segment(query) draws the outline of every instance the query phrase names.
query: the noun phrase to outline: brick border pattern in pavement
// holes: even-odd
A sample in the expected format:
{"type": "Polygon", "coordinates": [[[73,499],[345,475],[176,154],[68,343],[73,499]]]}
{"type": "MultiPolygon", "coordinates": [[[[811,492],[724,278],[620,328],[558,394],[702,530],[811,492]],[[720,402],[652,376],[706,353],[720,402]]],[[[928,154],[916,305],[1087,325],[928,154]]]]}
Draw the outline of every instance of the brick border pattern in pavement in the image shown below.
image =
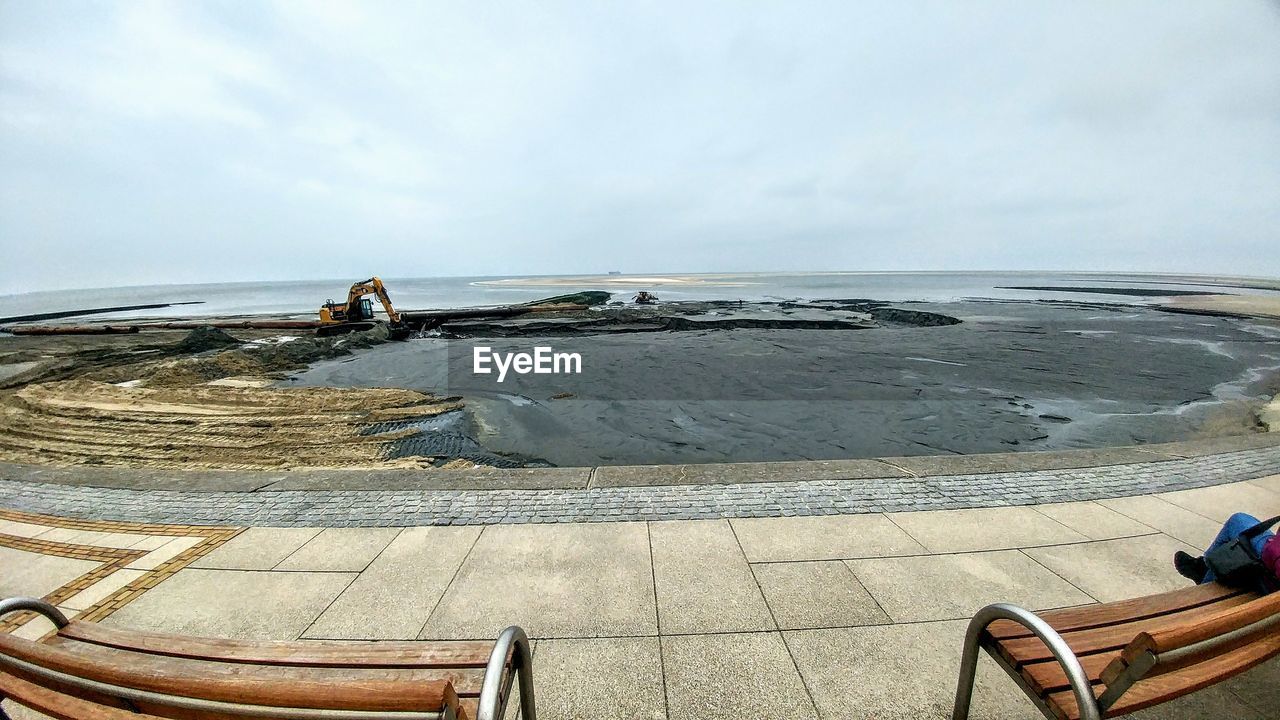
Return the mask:
{"type": "MultiPolygon", "coordinates": [[[[200,537],[200,542],[144,573],[139,577],[76,614],[75,619],[93,621],[102,619],[186,566],[207,554],[239,533],[243,528],[181,525],[154,525],[116,521],[88,520],[22,512],[0,508],[0,519],[16,522],[64,529],[172,537],[200,537]]],[[[148,554],[148,550],[135,550],[30,538],[0,533],[0,546],[40,554],[97,562],[102,564],[44,595],[42,599],[54,605],[58,605],[148,554]]],[[[0,634],[11,633],[35,617],[34,613],[20,611],[0,620],[0,634]]]]}
{"type": "Polygon", "coordinates": [[[302,527],[405,527],[409,526],[661,520],[826,515],[989,507],[1103,499],[1204,487],[1280,473],[1280,446],[1191,458],[1078,469],[935,476],[706,485],[520,490],[290,490],[247,492],[144,491],[15,481],[0,483],[0,507],[78,518],[195,525],[302,527]]]}
{"type": "MultiPolygon", "coordinates": [[[[146,554],[146,551],[111,548],[34,539],[0,533],[0,546],[27,552],[96,562],[101,564],[47,594],[41,598],[53,605],[58,605],[146,554]]],[[[0,620],[0,634],[12,632],[34,617],[34,613],[19,612],[0,620]]]]}

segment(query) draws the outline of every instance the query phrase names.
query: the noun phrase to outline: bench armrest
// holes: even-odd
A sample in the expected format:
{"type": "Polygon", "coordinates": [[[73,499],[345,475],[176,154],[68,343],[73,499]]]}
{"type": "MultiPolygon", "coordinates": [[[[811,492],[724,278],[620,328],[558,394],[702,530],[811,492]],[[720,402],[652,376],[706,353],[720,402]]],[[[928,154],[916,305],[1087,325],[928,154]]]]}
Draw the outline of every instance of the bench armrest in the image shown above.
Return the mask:
{"type": "Polygon", "coordinates": [[[10,613],[22,611],[33,611],[49,619],[58,629],[67,625],[69,621],[58,608],[42,600],[29,597],[14,597],[0,600],[0,617],[10,613]]]}
{"type": "Polygon", "coordinates": [[[1280,591],[1221,611],[1192,623],[1186,623],[1139,634],[1121,654],[1125,661],[1132,663],[1142,654],[1148,652],[1157,655],[1193,647],[1198,644],[1250,630],[1260,631],[1272,626],[1268,622],[1280,622],[1280,591]]]}
{"type": "Polygon", "coordinates": [[[523,629],[517,626],[510,626],[501,633],[496,641],[486,668],[479,698],[477,720],[502,720],[508,703],[512,684],[518,680],[520,696],[522,720],[536,720],[535,704],[532,671],[532,655],[529,640],[523,629]]]}
{"type": "Polygon", "coordinates": [[[1091,683],[1079,660],[1059,633],[1046,622],[1029,610],[1008,603],[998,603],[984,607],[975,614],[968,627],[961,663],[960,677],[952,720],[967,720],[971,702],[978,652],[982,644],[983,635],[990,624],[998,620],[1010,620],[1023,626],[1043,642],[1062,668],[1071,686],[1080,710],[1080,720],[1101,720],[1102,714],[1095,699],[1091,683]]]}
{"type": "Polygon", "coordinates": [[[1135,683],[1151,673],[1167,673],[1214,658],[1248,644],[1280,628],[1280,593],[1274,593],[1247,603],[1231,607],[1193,622],[1187,622],[1160,629],[1140,632],[1102,672],[1101,679],[1108,687],[1099,700],[1103,707],[1109,707],[1135,683]]]}

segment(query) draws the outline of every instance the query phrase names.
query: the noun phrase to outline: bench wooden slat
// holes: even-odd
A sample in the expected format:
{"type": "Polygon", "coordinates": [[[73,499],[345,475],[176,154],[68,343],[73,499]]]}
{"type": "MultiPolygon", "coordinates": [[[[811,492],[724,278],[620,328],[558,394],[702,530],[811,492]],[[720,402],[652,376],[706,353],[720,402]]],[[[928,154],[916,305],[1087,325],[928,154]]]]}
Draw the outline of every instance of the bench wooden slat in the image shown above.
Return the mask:
{"type": "Polygon", "coordinates": [[[1124,651],[1125,659],[1131,662],[1140,652],[1152,652],[1157,654],[1187,647],[1243,628],[1280,613],[1280,591],[1219,612],[1198,622],[1171,626],[1146,629],[1124,651]]]}
{"type": "MultiPolygon", "coordinates": [[[[1280,632],[1263,637],[1253,643],[1189,667],[1138,681],[1107,711],[1107,717],[1122,715],[1153,706],[1209,686],[1245,671],[1280,654],[1280,632]]],[[[1048,694],[1046,699],[1063,718],[1079,718],[1079,710],[1071,690],[1048,694]]]]}
{"type": "Polygon", "coordinates": [[[54,636],[45,641],[46,645],[59,648],[99,663],[129,663],[156,662],[163,663],[175,672],[201,673],[207,668],[223,668],[219,672],[285,681],[296,679],[331,682],[345,681],[349,679],[392,679],[398,682],[415,682],[439,679],[450,681],[459,696],[478,695],[483,681],[484,668],[468,667],[425,667],[347,664],[302,665],[226,663],[219,659],[211,660],[170,655],[153,655],[67,639],[60,636],[54,636]]]}
{"type": "MultiPolygon", "coordinates": [[[[1215,615],[1225,609],[1247,603],[1257,597],[1251,594],[1242,594],[1223,598],[1210,604],[1195,606],[1169,614],[1116,623],[1077,631],[1059,632],[1076,656],[1085,656],[1099,652],[1118,651],[1130,643],[1139,632],[1186,623],[1193,623],[1215,615]]],[[[1052,654],[1040,639],[1033,636],[996,641],[995,645],[1002,657],[1016,666],[1052,658],[1052,654]]]]}
{"type": "MultiPolygon", "coordinates": [[[[1068,679],[1060,664],[1055,660],[1039,640],[1033,637],[1029,639],[1020,639],[1018,644],[1012,646],[1024,654],[1014,660],[1008,650],[1000,651],[1003,658],[1015,665],[1030,687],[1039,695],[1069,687],[1068,679]],[[1029,648],[1038,652],[1033,654],[1025,652],[1029,648]]],[[[1091,682],[1097,684],[1101,679],[1101,674],[1114,659],[1120,656],[1125,646],[1116,645],[1090,653],[1078,653],[1077,657],[1091,682]]],[[[1231,602],[1221,604],[1236,607],[1244,603],[1250,595],[1236,595],[1222,598],[1231,602]]],[[[1118,633],[1117,637],[1129,637],[1131,644],[1135,631],[1118,633]]],[[[1191,608],[1198,611],[1203,611],[1211,607],[1217,608],[1222,606],[1216,604],[1212,606],[1206,605],[1191,608]]],[[[1137,626],[1148,626],[1153,620],[1136,621],[1137,626]]],[[[1103,631],[1099,627],[1084,632],[1093,633],[1095,637],[1103,631]]]]}
{"type": "MultiPolygon", "coordinates": [[[[1065,672],[1057,661],[1051,659],[1023,665],[1018,671],[1028,684],[1038,695],[1043,696],[1051,692],[1070,688],[1065,672]]],[[[1109,653],[1100,653],[1079,658],[1086,675],[1092,683],[1098,684],[1101,674],[1114,658],[1118,656],[1118,651],[1109,653]]]]}
{"type": "Polygon", "coordinates": [[[354,672],[350,669],[298,668],[241,665],[157,656],[98,646],[95,653],[72,652],[54,643],[36,643],[0,634],[0,653],[53,670],[113,685],[147,691],[209,700],[286,707],[345,709],[438,711],[456,697],[449,681],[429,675],[436,671],[427,669],[394,670],[377,669],[384,677],[354,672]]]}
{"type": "Polygon", "coordinates": [[[251,641],[181,636],[141,631],[126,631],[90,623],[73,621],[58,632],[59,637],[142,653],[250,664],[330,667],[453,668],[485,668],[492,648],[492,642],[474,641],[433,641],[429,644],[416,641],[339,642],[329,641],[251,641]]]}
{"type": "Polygon", "coordinates": [[[64,694],[28,681],[4,671],[0,671],[0,697],[9,697],[12,701],[58,720],[160,720],[155,716],[136,713],[132,711],[103,705],[84,699],[64,694]]]}
{"type": "MultiPolygon", "coordinates": [[[[1146,597],[1136,598],[1102,604],[1093,604],[1036,613],[1060,633],[1074,632],[1163,615],[1213,603],[1235,596],[1252,593],[1212,583],[1184,588],[1146,597]]],[[[988,628],[988,633],[995,639],[1027,638],[1033,636],[1025,627],[1012,621],[1002,620],[992,623],[988,628]]]]}

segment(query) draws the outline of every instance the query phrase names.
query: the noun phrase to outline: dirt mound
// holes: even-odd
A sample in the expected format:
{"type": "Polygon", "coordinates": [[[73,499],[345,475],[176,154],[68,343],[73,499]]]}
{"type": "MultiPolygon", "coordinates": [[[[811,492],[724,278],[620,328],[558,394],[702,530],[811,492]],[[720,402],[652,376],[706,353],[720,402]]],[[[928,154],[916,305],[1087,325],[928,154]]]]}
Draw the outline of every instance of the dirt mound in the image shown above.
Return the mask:
{"type": "MultiPolygon", "coordinates": [[[[210,356],[184,358],[158,364],[143,376],[148,386],[188,386],[234,376],[280,376],[284,373],[304,368],[312,362],[346,355],[357,349],[370,347],[391,340],[390,330],[384,325],[378,325],[366,331],[335,337],[301,337],[270,344],[245,345],[231,338],[240,347],[210,356]]],[[[219,330],[215,331],[227,337],[232,337],[219,330]]]]}
{"type": "Polygon", "coordinates": [[[243,341],[237,339],[221,329],[212,327],[202,327],[193,330],[181,341],[177,345],[177,351],[188,353],[197,353],[226,348],[243,344],[243,341]]]}
{"type": "Polygon", "coordinates": [[[197,385],[185,387],[123,387],[84,379],[27,386],[0,402],[0,461],[166,468],[276,469],[299,467],[369,467],[422,466],[431,463],[432,458],[389,458],[388,444],[404,439],[405,433],[361,434],[362,430],[386,417],[431,416],[460,407],[456,399],[439,400],[423,393],[400,389],[260,388],[197,385]]]}

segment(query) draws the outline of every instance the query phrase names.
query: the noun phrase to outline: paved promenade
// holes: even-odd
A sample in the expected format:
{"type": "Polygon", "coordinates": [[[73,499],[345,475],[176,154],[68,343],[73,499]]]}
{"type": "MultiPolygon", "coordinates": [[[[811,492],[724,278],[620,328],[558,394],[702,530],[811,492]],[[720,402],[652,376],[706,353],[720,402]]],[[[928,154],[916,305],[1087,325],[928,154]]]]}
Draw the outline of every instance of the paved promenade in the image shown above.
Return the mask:
{"type": "MultiPolygon", "coordinates": [[[[1280,514],[1280,436],[1268,434],[1201,442],[1075,452],[732,465],[413,473],[186,473],[0,465],[0,596],[42,596],[74,617],[115,625],[199,635],[271,639],[491,639],[507,624],[520,624],[534,637],[540,717],[550,720],[695,718],[725,720],[780,713],[800,718],[945,718],[950,710],[965,622],[981,606],[1000,600],[1041,610],[1139,596],[1184,586],[1170,565],[1173,551],[1203,549],[1229,513],[1280,514]]],[[[1273,661],[1219,686],[1136,717],[1270,719],[1280,704],[1280,661],[1273,661]]],[[[1040,717],[1002,671],[983,661],[974,718],[1019,720],[1040,717]]],[[[14,616],[0,630],[38,638],[50,629],[43,620],[14,616]]]]}
{"type": "MultiPolygon", "coordinates": [[[[220,528],[85,521],[0,510],[0,595],[44,595],[71,615],[119,626],[215,636],[286,639],[492,638],[506,624],[521,624],[534,638],[540,718],[738,720],[770,713],[799,718],[944,718],[950,709],[965,619],[985,603],[1002,600],[1042,609],[1138,596],[1184,586],[1169,564],[1173,551],[1203,548],[1229,513],[1242,510],[1264,515],[1280,513],[1280,474],[1238,482],[1127,498],[963,510],[654,522],[579,523],[393,528],[288,527],[220,528]]],[[[1271,719],[1280,703],[1280,663],[1273,661],[1221,685],[1136,717],[1271,719]]],[[[983,660],[975,717],[1016,720],[1040,717],[999,669],[983,660]]],[[[49,628],[35,619],[11,630],[36,638],[49,628]]]]}
{"type": "MultiPolygon", "coordinates": [[[[432,473],[374,473],[304,474],[282,480],[263,473],[221,473],[198,481],[173,473],[135,473],[132,487],[88,487],[68,481],[93,482],[91,473],[20,466],[0,467],[0,507],[71,517],[161,523],[307,527],[386,527],[670,520],[829,515],[972,508],[1092,500],[1206,487],[1234,480],[1280,473],[1280,432],[1204,443],[1184,443],[1156,446],[1161,450],[1120,448],[1091,451],[824,462],[555,469],[544,471],[482,471],[477,475],[499,489],[446,489],[432,473]],[[582,475],[585,487],[562,487],[566,478],[582,475]],[[502,489],[504,481],[532,486],[502,489]],[[157,489],[176,485],[190,490],[157,489]],[[224,490],[229,483],[245,489],[224,490]]],[[[99,477],[115,480],[121,471],[99,477]]]]}

